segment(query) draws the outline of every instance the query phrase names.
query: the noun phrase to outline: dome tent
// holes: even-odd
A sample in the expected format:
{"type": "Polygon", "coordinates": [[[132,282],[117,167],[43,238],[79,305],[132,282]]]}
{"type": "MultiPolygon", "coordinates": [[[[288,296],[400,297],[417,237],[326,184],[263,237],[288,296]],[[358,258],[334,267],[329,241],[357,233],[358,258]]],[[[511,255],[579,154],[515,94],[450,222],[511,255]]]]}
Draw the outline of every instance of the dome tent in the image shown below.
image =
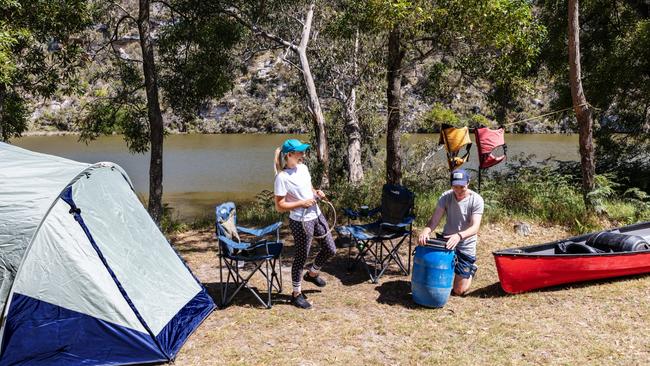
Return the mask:
{"type": "Polygon", "coordinates": [[[126,174],[119,166],[111,163],[87,164],[29,151],[0,142],[0,306],[2,322],[0,329],[0,365],[28,364],[43,365],[61,364],[112,365],[171,361],[188,337],[215,308],[214,302],[167,241],[139,201],[126,174]]]}

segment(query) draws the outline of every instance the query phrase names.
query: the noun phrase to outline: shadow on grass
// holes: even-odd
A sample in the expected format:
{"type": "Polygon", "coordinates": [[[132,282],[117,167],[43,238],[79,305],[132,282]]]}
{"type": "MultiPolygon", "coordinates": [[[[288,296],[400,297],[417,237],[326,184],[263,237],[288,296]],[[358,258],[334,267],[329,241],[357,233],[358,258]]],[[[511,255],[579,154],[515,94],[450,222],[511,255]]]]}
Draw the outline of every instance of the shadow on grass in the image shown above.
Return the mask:
{"type": "Polygon", "coordinates": [[[351,260],[348,260],[347,251],[345,255],[337,255],[331,259],[327,263],[323,268],[322,271],[327,273],[335,277],[345,286],[353,286],[370,281],[366,271],[362,267],[362,265],[357,265],[351,268],[350,267],[351,260]]]}
{"type": "Polygon", "coordinates": [[[402,280],[391,281],[385,282],[375,288],[375,290],[379,292],[379,297],[377,298],[377,302],[382,304],[402,306],[409,309],[420,308],[420,306],[413,302],[411,294],[411,285],[410,281],[402,280]]]}
{"type": "Polygon", "coordinates": [[[177,244],[172,247],[180,254],[183,255],[193,253],[218,252],[216,245],[200,246],[181,244],[179,245],[177,244]]]}
{"type": "MultiPolygon", "coordinates": [[[[546,293],[564,291],[574,289],[578,289],[592,287],[601,285],[610,284],[633,279],[650,278],[650,273],[641,274],[618,277],[580,282],[571,283],[559,285],[526,291],[526,293],[546,293]]],[[[501,287],[500,282],[497,282],[490,285],[475,290],[467,294],[468,297],[491,298],[496,298],[517,295],[506,293],[501,287]]]]}
{"type": "MultiPolygon", "coordinates": [[[[249,290],[242,288],[235,296],[232,300],[226,307],[235,306],[247,306],[265,309],[265,308],[253,294],[249,290]]],[[[205,288],[219,309],[225,309],[220,306],[221,300],[221,291],[224,284],[217,282],[211,283],[204,283],[205,288]]],[[[291,305],[291,289],[283,288],[283,293],[278,293],[274,290],[272,293],[272,305],[291,305]]],[[[264,301],[267,297],[266,289],[260,289],[256,287],[252,287],[264,301]]],[[[320,293],[320,290],[303,290],[302,292],[307,296],[314,293],[320,293]]],[[[228,296],[230,296],[237,286],[231,284],[228,290],[228,296]]]]}
{"type": "Polygon", "coordinates": [[[500,282],[497,282],[490,285],[477,289],[466,294],[465,296],[469,297],[488,298],[496,298],[503,297],[511,295],[507,293],[500,287],[500,282]]]}
{"type": "MultiPolygon", "coordinates": [[[[364,263],[363,260],[357,259],[358,252],[355,250],[349,253],[348,248],[338,248],[338,254],[334,257],[324,266],[323,271],[337,277],[343,285],[348,286],[356,285],[370,281],[369,271],[374,274],[382,271],[379,267],[376,272],[370,254],[367,254],[368,264],[364,263]]],[[[383,274],[378,281],[379,283],[384,276],[393,276],[406,275],[392,259],[383,274]]],[[[406,257],[402,259],[406,267],[408,264],[406,257]]]]}

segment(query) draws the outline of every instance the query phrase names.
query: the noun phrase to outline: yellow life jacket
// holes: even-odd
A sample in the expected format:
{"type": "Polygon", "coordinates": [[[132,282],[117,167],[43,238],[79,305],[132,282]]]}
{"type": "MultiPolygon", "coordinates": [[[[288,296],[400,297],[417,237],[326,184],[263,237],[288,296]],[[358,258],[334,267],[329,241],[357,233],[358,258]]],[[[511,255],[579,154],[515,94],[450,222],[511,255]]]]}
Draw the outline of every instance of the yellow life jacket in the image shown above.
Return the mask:
{"type": "Polygon", "coordinates": [[[468,127],[456,128],[449,125],[443,124],[441,130],[439,144],[444,145],[447,153],[447,159],[450,171],[458,168],[469,159],[470,149],[472,145],[469,134],[469,130],[468,127]],[[465,151],[463,155],[461,155],[461,151],[465,146],[465,151]]]}

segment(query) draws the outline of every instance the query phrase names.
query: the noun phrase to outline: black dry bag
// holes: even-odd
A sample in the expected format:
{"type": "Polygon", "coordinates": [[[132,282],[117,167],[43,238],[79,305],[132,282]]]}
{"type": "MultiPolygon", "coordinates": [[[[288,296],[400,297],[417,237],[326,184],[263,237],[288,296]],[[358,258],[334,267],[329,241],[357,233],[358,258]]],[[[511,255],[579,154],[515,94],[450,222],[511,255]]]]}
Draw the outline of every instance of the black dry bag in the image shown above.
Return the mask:
{"type": "Polygon", "coordinates": [[[616,252],[629,252],[649,250],[650,246],[643,237],[635,235],[629,235],[618,233],[606,232],[602,232],[592,235],[586,242],[587,245],[594,247],[607,252],[611,251],[616,252]]]}

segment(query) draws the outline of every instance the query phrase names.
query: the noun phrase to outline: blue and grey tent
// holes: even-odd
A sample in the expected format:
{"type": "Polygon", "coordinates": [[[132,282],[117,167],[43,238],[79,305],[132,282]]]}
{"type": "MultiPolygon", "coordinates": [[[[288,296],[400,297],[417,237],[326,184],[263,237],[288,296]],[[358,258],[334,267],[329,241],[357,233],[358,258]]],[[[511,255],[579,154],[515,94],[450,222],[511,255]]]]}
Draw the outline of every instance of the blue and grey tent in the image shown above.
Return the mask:
{"type": "Polygon", "coordinates": [[[152,220],[136,196],[129,178],[119,166],[111,163],[85,164],[0,143],[0,307],[1,312],[0,345],[0,365],[28,364],[33,365],[114,365],[172,361],[188,337],[215,308],[214,302],[174,250],[152,220]]]}

